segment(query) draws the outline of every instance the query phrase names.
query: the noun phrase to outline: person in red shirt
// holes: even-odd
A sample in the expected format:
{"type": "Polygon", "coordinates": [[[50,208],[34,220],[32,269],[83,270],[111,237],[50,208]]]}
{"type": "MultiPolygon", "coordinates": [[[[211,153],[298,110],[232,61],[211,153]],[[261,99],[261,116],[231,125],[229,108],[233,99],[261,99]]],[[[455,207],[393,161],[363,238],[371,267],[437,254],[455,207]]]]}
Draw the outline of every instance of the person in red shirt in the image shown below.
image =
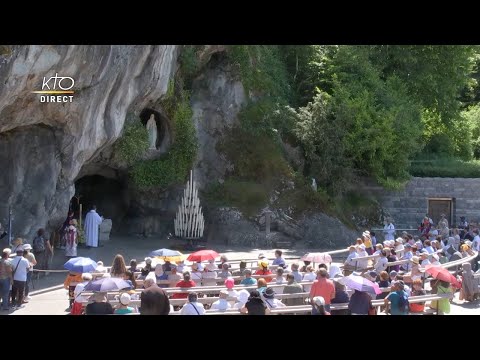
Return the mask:
{"type": "Polygon", "coordinates": [[[263,259],[258,262],[259,269],[253,274],[256,275],[262,275],[266,281],[266,282],[270,282],[273,280],[273,276],[265,276],[268,275],[273,275],[273,274],[268,268],[269,265],[267,260],[263,259]]]}
{"type": "MultiPolygon", "coordinates": [[[[183,280],[182,280],[177,283],[176,282],[176,287],[186,288],[195,287],[196,283],[192,280],[191,281],[191,276],[190,272],[187,271],[183,273],[183,280]]],[[[172,295],[172,299],[179,299],[188,298],[188,293],[175,293],[172,295]]]]}
{"type": "MultiPolygon", "coordinates": [[[[315,280],[311,288],[309,296],[311,300],[312,299],[318,296],[322,297],[325,301],[325,310],[330,313],[330,305],[331,301],[335,296],[335,288],[334,284],[332,280],[327,279],[328,275],[328,270],[322,268],[317,271],[317,280],[315,280]]],[[[317,311],[318,311],[316,307],[312,305],[312,315],[316,315],[317,311]]]]}

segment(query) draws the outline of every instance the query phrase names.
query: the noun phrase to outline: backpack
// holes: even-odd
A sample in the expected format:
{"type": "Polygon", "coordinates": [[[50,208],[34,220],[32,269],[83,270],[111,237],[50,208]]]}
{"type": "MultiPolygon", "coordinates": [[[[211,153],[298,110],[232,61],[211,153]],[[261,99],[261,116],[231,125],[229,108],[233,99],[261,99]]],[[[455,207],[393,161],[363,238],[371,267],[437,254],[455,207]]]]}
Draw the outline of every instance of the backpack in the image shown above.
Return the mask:
{"type": "Polygon", "coordinates": [[[34,237],[32,249],[33,247],[33,252],[41,252],[45,251],[45,245],[43,237],[39,236],[35,237],[35,239],[34,237]]]}
{"type": "Polygon", "coordinates": [[[405,292],[403,291],[401,292],[404,293],[400,295],[399,300],[399,308],[400,312],[404,313],[408,313],[410,304],[409,303],[408,298],[405,292]]]}

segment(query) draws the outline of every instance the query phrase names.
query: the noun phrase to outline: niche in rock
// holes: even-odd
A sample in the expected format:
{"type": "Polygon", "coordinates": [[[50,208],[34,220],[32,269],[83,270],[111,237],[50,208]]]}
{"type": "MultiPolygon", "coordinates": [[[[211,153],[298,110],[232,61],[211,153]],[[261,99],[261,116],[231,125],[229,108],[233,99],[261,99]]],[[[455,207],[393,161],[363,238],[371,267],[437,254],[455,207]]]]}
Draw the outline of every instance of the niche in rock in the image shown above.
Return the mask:
{"type": "Polygon", "coordinates": [[[143,125],[147,127],[147,124],[152,115],[155,121],[157,132],[155,147],[158,151],[162,152],[166,152],[170,144],[171,139],[170,136],[170,131],[169,122],[166,116],[159,111],[147,108],[140,113],[140,118],[143,125]]]}

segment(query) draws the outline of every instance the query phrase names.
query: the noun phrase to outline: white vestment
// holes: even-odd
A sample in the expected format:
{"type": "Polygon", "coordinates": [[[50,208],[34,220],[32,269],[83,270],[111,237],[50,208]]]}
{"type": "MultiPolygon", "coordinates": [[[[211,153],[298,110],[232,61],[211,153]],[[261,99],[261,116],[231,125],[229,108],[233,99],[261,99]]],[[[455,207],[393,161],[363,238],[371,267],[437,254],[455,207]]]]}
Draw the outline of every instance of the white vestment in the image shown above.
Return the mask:
{"type": "Polygon", "coordinates": [[[91,210],[91,211],[87,213],[85,220],[84,233],[85,233],[86,243],[87,246],[98,247],[98,238],[99,226],[102,222],[102,219],[95,210],[91,210]]]}

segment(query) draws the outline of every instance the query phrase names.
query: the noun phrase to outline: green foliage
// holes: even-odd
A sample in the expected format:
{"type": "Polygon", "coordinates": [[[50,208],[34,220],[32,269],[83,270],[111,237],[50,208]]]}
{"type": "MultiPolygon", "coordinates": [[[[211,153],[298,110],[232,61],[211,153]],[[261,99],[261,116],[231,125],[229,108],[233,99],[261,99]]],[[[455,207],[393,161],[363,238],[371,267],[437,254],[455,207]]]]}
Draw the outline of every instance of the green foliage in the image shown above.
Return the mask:
{"type": "Polygon", "coordinates": [[[313,98],[317,92],[318,87],[327,93],[331,93],[333,83],[332,80],[332,60],[339,46],[329,45],[281,45],[280,49],[284,58],[292,90],[292,96],[291,105],[296,107],[301,106],[306,106],[313,98]]]}
{"type": "Polygon", "coordinates": [[[375,65],[379,67],[384,76],[396,75],[408,86],[410,94],[421,103],[424,108],[439,114],[442,122],[448,124],[455,119],[460,107],[459,97],[461,92],[471,81],[470,75],[475,64],[475,46],[449,45],[382,45],[368,47],[370,58],[375,65]]]}
{"type": "Polygon", "coordinates": [[[318,191],[314,191],[311,186],[311,183],[300,174],[296,173],[294,180],[294,188],[290,188],[282,191],[279,196],[278,200],[275,202],[274,207],[277,208],[286,209],[291,208],[294,214],[298,215],[308,211],[317,210],[328,212],[332,203],[330,196],[322,188],[318,188],[318,191]]]}
{"type": "Polygon", "coordinates": [[[132,120],[133,114],[128,114],[126,124],[123,135],[117,141],[115,145],[115,152],[117,152],[122,160],[126,162],[129,167],[137,161],[145,154],[149,147],[148,132],[138,119],[134,118],[132,120]]]}
{"type": "Polygon", "coordinates": [[[334,203],[330,210],[334,216],[342,220],[344,223],[352,228],[360,227],[364,229],[369,228],[373,225],[377,225],[382,213],[381,207],[377,201],[360,193],[355,190],[349,190],[341,196],[336,197],[333,201],[334,203]]]}
{"type": "Polygon", "coordinates": [[[408,95],[408,89],[402,81],[396,76],[391,76],[384,79],[379,71],[373,66],[368,57],[368,52],[346,47],[339,50],[336,62],[338,79],[335,84],[333,98],[335,102],[334,111],[336,122],[339,127],[343,127],[346,134],[344,138],[345,154],[356,170],[373,177],[382,184],[406,181],[409,177],[408,173],[409,159],[421,149],[421,137],[422,131],[420,119],[420,106],[408,95]]]}
{"type": "Polygon", "coordinates": [[[411,176],[424,177],[430,177],[475,178],[480,177],[480,161],[476,160],[468,161],[463,161],[459,159],[451,158],[437,158],[439,159],[425,160],[417,160],[412,162],[410,170],[411,176]]]}
{"type": "Polygon", "coordinates": [[[180,54],[179,59],[180,69],[186,88],[190,90],[193,80],[193,79],[198,72],[200,67],[200,62],[198,56],[198,51],[204,46],[194,45],[184,45],[180,54]]]}
{"type": "Polygon", "coordinates": [[[274,138],[264,134],[256,135],[241,128],[235,128],[228,133],[224,140],[217,145],[217,150],[225,154],[228,159],[233,163],[234,169],[231,175],[239,180],[246,181],[252,181],[263,184],[276,182],[282,176],[291,176],[291,171],[286,161],[283,157],[278,143],[274,138]]]}
{"type": "Polygon", "coordinates": [[[168,153],[158,159],[150,160],[138,163],[132,168],[131,175],[135,184],[140,188],[148,188],[155,187],[166,188],[171,185],[182,183],[191,167],[195,157],[198,146],[192,121],[192,110],[190,106],[188,94],[183,92],[174,102],[173,97],[167,96],[164,102],[164,108],[172,121],[172,130],[174,137],[174,142],[168,153]]]}
{"type": "Polygon", "coordinates": [[[218,183],[210,186],[205,193],[205,199],[208,204],[215,206],[233,206],[238,208],[241,212],[247,216],[253,216],[264,207],[268,200],[268,189],[264,185],[249,181],[243,181],[235,179],[228,179],[222,184],[218,183]]]}
{"type": "Polygon", "coordinates": [[[256,94],[270,97],[278,102],[285,102],[290,99],[291,93],[287,72],[283,58],[278,46],[272,45],[233,45],[228,47],[227,53],[231,63],[235,66],[246,90],[256,94]]]}
{"type": "Polygon", "coordinates": [[[470,136],[470,141],[472,148],[473,157],[476,159],[480,159],[480,107],[477,103],[477,105],[473,106],[462,112],[461,116],[465,121],[464,127],[459,131],[465,139],[468,136],[470,136]]]}

